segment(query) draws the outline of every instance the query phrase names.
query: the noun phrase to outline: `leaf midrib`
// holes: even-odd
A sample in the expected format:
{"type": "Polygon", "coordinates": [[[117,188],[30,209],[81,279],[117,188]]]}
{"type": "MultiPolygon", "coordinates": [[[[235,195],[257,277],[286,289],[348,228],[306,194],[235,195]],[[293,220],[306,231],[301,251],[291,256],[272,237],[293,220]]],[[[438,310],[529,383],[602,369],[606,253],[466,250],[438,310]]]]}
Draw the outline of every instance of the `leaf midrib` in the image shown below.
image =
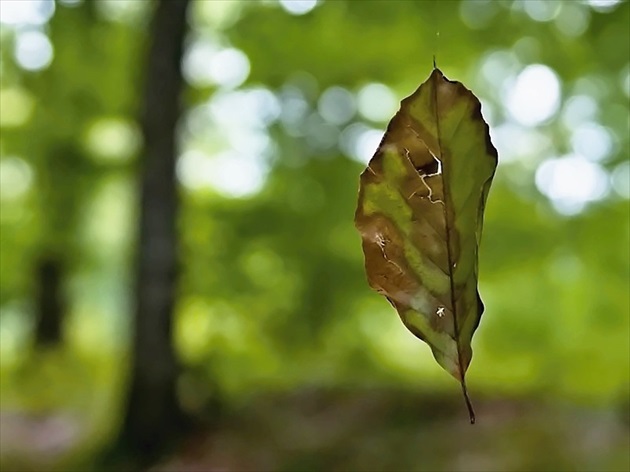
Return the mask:
{"type": "Polygon", "coordinates": [[[451,240],[451,233],[450,222],[448,216],[448,210],[450,202],[446,176],[446,166],[442,157],[442,150],[440,124],[437,91],[439,79],[435,71],[439,69],[434,69],[432,93],[433,96],[437,143],[442,172],[441,176],[443,191],[443,199],[444,201],[443,210],[445,226],[447,252],[448,272],[450,288],[450,296],[453,319],[453,326],[454,330],[460,376],[460,382],[465,401],[468,409],[471,423],[475,423],[475,414],[468,394],[466,385],[462,359],[462,351],[460,345],[460,336],[457,318],[457,311],[455,293],[451,240]]]}

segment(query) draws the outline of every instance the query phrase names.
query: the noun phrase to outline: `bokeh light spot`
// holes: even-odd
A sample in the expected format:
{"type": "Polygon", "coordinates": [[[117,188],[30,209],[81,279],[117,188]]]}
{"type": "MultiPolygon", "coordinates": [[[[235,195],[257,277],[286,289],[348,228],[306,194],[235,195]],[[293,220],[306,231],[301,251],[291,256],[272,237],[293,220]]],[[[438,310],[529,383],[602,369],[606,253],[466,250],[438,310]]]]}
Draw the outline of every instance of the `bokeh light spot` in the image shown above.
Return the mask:
{"type": "Polygon", "coordinates": [[[567,129],[571,130],[582,123],[594,120],[599,112],[598,105],[594,98],[589,95],[576,95],[571,97],[565,102],[562,113],[561,120],[563,124],[567,129]]]}
{"type": "Polygon", "coordinates": [[[85,145],[90,154],[99,160],[116,162],[117,161],[124,161],[130,158],[139,150],[142,140],[140,132],[135,124],[123,118],[109,117],[99,119],[89,126],[85,138],[85,145]]]}
{"type": "Polygon", "coordinates": [[[575,38],[581,36],[588,28],[590,20],[590,14],[588,9],[582,4],[578,2],[563,2],[561,10],[555,19],[555,27],[564,35],[571,38],[575,38]]]}
{"type": "Polygon", "coordinates": [[[3,200],[14,200],[22,197],[31,187],[33,180],[33,172],[29,164],[21,158],[15,157],[8,157],[0,160],[0,198],[3,200]]]}
{"type": "Polygon", "coordinates": [[[621,2],[621,0],[587,0],[586,3],[594,10],[602,13],[606,13],[611,11],[615,9],[621,2]]]}
{"type": "Polygon", "coordinates": [[[22,31],[17,36],[15,46],[15,58],[22,69],[30,71],[37,71],[42,70],[48,67],[52,61],[53,57],[53,47],[48,37],[43,33],[39,31],[22,31]]]}
{"type": "Polygon", "coordinates": [[[317,0],[279,0],[280,4],[285,11],[293,15],[303,15],[313,10],[317,5],[317,0]]]}
{"type": "Polygon", "coordinates": [[[233,48],[228,48],[220,51],[213,56],[209,64],[207,65],[210,76],[216,84],[228,88],[235,88],[242,84],[248,77],[250,70],[250,64],[246,55],[240,50],[233,48]]]}
{"type": "Polygon", "coordinates": [[[583,156],[592,161],[600,161],[608,157],[611,152],[613,144],[610,132],[604,127],[596,123],[588,122],[574,129],[571,138],[571,142],[574,152],[583,156]]]}
{"type": "Polygon", "coordinates": [[[192,6],[195,8],[193,18],[197,18],[202,22],[217,30],[225,29],[233,25],[239,18],[245,2],[233,1],[202,1],[200,2],[194,2],[192,6]]]}
{"type": "Polygon", "coordinates": [[[184,186],[192,190],[201,190],[205,188],[213,189],[225,197],[234,198],[250,196],[258,192],[264,184],[267,170],[263,162],[259,159],[248,158],[235,152],[229,151],[213,156],[197,151],[192,150],[184,153],[179,159],[177,165],[177,176],[184,186]]]}
{"type": "Polygon", "coordinates": [[[611,177],[612,181],[612,185],[615,192],[620,196],[626,199],[630,199],[630,163],[628,160],[617,165],[614,170],[611,177]]]}
{"type": "Polygon", "coordinates": [[[61,5],[72,8],[75,7],[79,6],[85,0],[57,0],[61,5]]]}
{"type": "Polygon", "coordinates": [[[384,131],[372,128],[360,123],[354,123],[346,128],[341,134],[339,145],[343,152],[349,157],[366,165],[375,153],[384,135],[384,131]]]}
{"type": "Polygon", "coordinates": [[[318,110],[321,116],[328,122],[337,125],[341,125],[346,123],[354,116],[356,109],[354,95],[342,87],[334,86],[327,89],[321,96],[318,102],[318,110]]]}
{"type": "Polygon", "coordinates": [[[22,88],[16,87],[4,88],[0,90],[0,126],[5,127],[18,127],[23,125],[30,119],[34,106],[34,100],[28,91],[22,88]]]}
{"type": "Polygon", "coordinates": [[[528,0],[522,3],[526,13],[534,20],[540,22],[547,22],[553,20],[558,14],[561,8],[561,2],[552,2],[544,0],[528,0]]]}
{"type": "Polygon", "coordinates": [[[542,123],[553,116],[558,110],[560,103],[560,83],[558,77],[552,69],[544,65],[535,64],[527,67],[519,74],[515,83],[507,95],[507,106],[510,113],[515,120],[526,126],[535,126],[542,123]]]}
{"type": "Polygon", "coordinates": [[[328,150],[334,147],[338,140],[339,131],[337,127],[327,122],[317,113],[313,113],[305,120],[306,140],[307,145],[314,151],[323,151],[328,150]]]}
{"type": "Polygon", "coordinates": [[[549,151],[552,143],[548,136],[535,129],[524,127],[510,122],[506,122],[499,126],[490,129],[491,137],[499,152],[500,158],[502,163],[508,163],[518,161],[531,165],[535,165],[536,160],[531,158],[542,155],[549,151]]]}
{"type": "Polygon", "coordinates": [[[460,16],[464,24],[470,28],[476,30],[480,30],[488,27],[495,16],[497,12],[497,3],[491,0],[478,0],[473,2],[469,1],[462,1],[459,5],[459,10],[460,16]]]}
{"type": "Polygon", "coordinates": [[[384,84],[376,83],[371,83],[361,88],[358,94],[358,109],[361,115],[367,119],[376,122],[384,122],[390,120],[399,107],[395,96],[391,89],[384,84]]]}
{"type": "Polygon", "coordinates": [[[133,24],[139,23],[148,16],[151,6],[151,2],[140,1],[136,0],[100,0],[96,2],[92,0],[87,0],[94,3],[100,15],[110,21],[122,23],[133,24]]]}
{"type": "Polygon", "coordinates": [[[187,82],[194,86],[203,87],[217,85],[227,89],[239,87],[249,76],[250,64],[246,55],[240,50],[233,48],[220,49],[215,43],[206,38],[198,38],[191,43],[186,52],[183,61],[183,72],[187,82]]]}
{"type": "Polygon", "coordinates": [[[54,0],[0,0],[0,23],[17,26],[23,26],[27,25],[40,26],[46,24],[54,14],[55,10],[55,4],[54,0]]]}
{"type": "Polygon", "coordinates": [[[287,134],[294,137],[303,135],[302,123],[309,110],[309,105],[301,89],[293,86],[285,86],[281,92],[280,96],[282,104],[280,117],[283,127],[287,134]]]}
{"type": "Polygon", "coordinates": [[[539,190],[550,199],[557,211],[563,214],[571,215],[581,212],[587,203],[602,199],[608,193],[608,176],[605,170],[599,165],[590,161],[579,155],[570,155],[561,158],[545,160],[538,168],[536,174],[536,184],[539,190]]]}
{"type": "MultiPolygon", "coordinates": [[[[484,55],[480,62],[480,75],[483,81],[488,84],[493,84],[500,83],[515,75],[521,66],[517,56],[513,51],[506,51],[501,50],[494,51],[484,55]]],[[[499,91],[494,85],[489,91],[499,91]]]]}
{"type": "Polygon", "coordinates": [[[277,120],[281,112],[281,107],[278,99],[270,90],[263,88],[256,88],[252,89],[224,92],[220,92],[214,95],[209,104],[210,115],[216,124],[223,126],[232,126],[240,128],[253,128],[262,129],[277,120]],[[247,114],[242,111],[247,109],[247,114]]]}

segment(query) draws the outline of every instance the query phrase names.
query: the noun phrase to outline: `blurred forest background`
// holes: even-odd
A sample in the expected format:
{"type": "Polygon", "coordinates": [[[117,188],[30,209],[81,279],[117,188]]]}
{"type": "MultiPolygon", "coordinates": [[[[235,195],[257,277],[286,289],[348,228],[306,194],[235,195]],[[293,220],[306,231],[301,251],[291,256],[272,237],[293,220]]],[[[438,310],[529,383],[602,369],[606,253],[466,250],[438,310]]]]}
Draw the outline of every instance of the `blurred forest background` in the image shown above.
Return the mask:
{"type": "Polygon", "coordinates": [[[152,471],[271,470],[625,471],[629,469],[630,279],[630,4],[619,0],[555,1],[442,1],[280,0],[161,2],[138,0],[0,0],[0,396],[0,470],[96,470],[153,464],[152,471]],[[360,174],[401,101],[428,77],[434,53],[446,77],[464,82],[481,99],[500,162],[488,203],[480,259],[480,291],[487,308],[475,337],[468,381],[479,423],[470,427],[457,383],[437,366],[428,348],[405,329],[389,303],[367,287],[359,236],[352,225],[360,174]]]}

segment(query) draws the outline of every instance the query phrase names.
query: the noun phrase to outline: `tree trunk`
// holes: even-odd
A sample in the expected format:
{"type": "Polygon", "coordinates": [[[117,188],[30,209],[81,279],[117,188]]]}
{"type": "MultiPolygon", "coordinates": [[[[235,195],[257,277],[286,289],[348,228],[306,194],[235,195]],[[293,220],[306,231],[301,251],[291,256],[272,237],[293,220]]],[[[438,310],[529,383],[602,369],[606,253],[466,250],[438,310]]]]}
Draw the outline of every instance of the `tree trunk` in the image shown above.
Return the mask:
{"type": "Polygon", "coordinates": [[[36,296],[36,311],[35,340],[37,347],[49,347],[58,345],[62,340],[62,324],[66,307],[62,283],[63,277],[61,261],[57,258],[49,257],[43,257],[38,263],[36,270],[37,291],[36,296]]]}
{"type": "Polygon", "coordinates": [[[136,304],[134,316],[133,356],[129,398],[120,442],[139,463],[146,464],[157,459],[177,433],[184,422],[176,394],[176,383],[178,368],[172,340],[172,321],[176,287],[176,273],[178,258],[178,245],[176,223],[179,203],[175,174],[176,154],[176,127],[180,113],[180,96],[182,88],[181,64],[188,0],[160,0],[153,17],[142,107],[141,122],[145,147],[141,181],[140,212],[136,290],[136,304]]]}

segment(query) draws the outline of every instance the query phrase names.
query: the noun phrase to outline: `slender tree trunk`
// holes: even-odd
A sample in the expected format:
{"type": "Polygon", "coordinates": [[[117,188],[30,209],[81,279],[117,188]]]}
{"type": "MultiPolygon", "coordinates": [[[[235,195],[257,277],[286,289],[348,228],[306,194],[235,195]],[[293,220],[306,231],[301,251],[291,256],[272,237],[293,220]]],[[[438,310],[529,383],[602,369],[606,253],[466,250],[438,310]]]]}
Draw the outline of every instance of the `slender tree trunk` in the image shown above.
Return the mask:
{"type": "Polygon", "coordinates": [[[38,263],[36,269],[37,292],[36,293],[36,311],[35,340],[37,347],[44,347],[55,346],[61,343],[62,339],[62,324],[66,308],[65,298],[62,285],[63,275],[62,264],[58,258],[50,257],[43,257],[38,263]]]}
{"type": "MultiPolygon", "coordinates": [[[[36,318],[35,329],[35,343],[37,348],[53,347],[61,344],[63,340],[63,325],[72,301],[68,296],[65,286],[77,263],[82,257],[81,249],[77,242],[77,233],[84,202],[80,197],[86,189],[85,181],[93,181],[88,162],[85,155],[71,142],[62,139],[50,141],[38,164],[39,185],[38,204],[42,210],[41,220],[42,228],[39,244],[39,253],[34,262],[33,274],[35,283],[36,318]]],[[[50,77],[55,81],[57,71],[51,71],[50,77]]]]}
{"type": "Polygon", "coordinates": [[[176,126],[180,113],[180,96],[182,89],[181,62],[188,0],[160,0],[157,5],[153,20],[142,107],[141,122],[145,147],[141,181],[140,212],[136,290],[136,304],[134,317],[133,356],[130,392],[121,438],[122,444],[139,463],[148,463],[157,459],[182,426],[183,416],[176,397],[176,382],[178,368],[172,340],[172,321],[176,287],[176,277],[178,258],[178,242],[176,224],[179,203],[175,174],[176,152],[176,126]]]}

